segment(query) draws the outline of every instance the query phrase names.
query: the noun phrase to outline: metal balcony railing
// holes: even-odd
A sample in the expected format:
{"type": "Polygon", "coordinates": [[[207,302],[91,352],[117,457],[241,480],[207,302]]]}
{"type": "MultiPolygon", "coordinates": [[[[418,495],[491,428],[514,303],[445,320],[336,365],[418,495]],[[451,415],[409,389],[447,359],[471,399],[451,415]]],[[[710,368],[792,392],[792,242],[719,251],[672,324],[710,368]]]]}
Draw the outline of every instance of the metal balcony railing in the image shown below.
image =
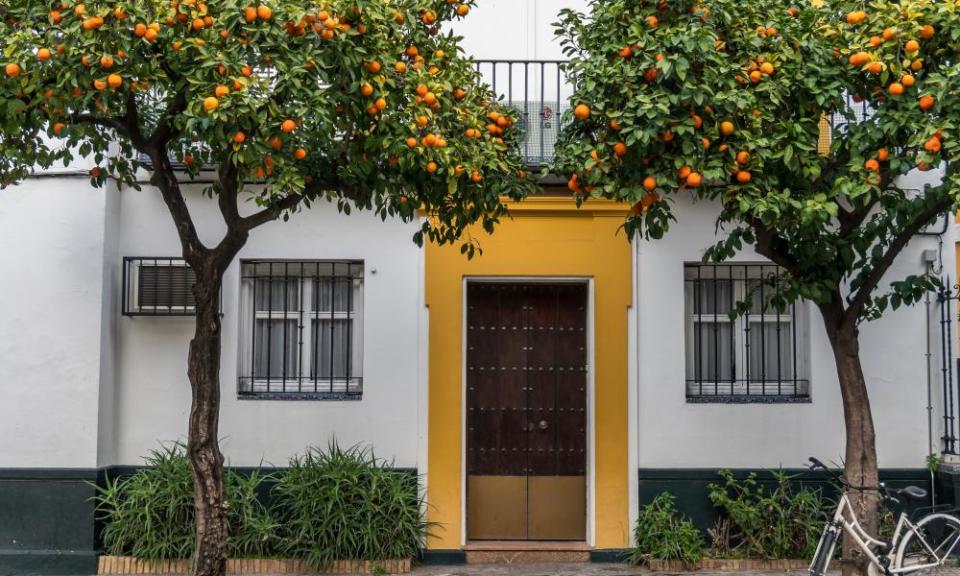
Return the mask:
{"type": "Polygon", "coordinates": [[[573,87],[567,80],[561,68],[563,61],[551,60],[536,61],[518,60],[476,60],[475,64],[483,82],[490,86],[497,95],[506,104],[517,109],[520,115],[520,126],[524,135],[521,152],[530,168],[545,168],[553,158],[555,145],[560,131],[562,114],[570,107],[569,101],[573,93],[573,87]]]}

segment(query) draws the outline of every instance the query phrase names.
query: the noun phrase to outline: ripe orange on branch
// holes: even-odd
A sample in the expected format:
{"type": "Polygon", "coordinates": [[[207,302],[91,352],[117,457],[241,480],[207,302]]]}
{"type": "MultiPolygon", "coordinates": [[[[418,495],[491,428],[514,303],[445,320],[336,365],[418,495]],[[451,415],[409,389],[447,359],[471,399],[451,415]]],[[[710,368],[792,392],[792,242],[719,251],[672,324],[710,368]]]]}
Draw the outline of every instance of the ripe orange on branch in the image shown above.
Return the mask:
{"type": "Polygon", "coordinates": [[[574,115],[577,119],[582,121],[587,119],[590,117],[591,111],[589,107],[585,104],[578,104],[574,110],[574,115]]]}

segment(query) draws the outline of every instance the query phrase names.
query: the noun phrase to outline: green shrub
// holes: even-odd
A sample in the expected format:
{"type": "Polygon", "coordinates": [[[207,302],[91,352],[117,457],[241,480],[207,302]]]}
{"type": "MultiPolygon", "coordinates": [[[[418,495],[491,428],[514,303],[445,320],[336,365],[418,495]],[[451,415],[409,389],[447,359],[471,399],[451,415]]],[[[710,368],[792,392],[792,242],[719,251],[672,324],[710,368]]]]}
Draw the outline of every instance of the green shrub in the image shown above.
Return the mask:
{"type": "Polygon", "coordinates": [[[279,477],[274,490],[284,543],[284,551],[287,556],[304,559],[318,568],[340,559],[375,560],[415,557],[424,545],[428,528],[423,516],[424,503],[417,476],[390,468],[385,461],[376,458],[370,450],[359,448],[342,449],[334,443],[326,450],[312,449],[291,460],[288,470],[279,477]]]}
{"type": "MultiPolygon", "coordinates": [[[[146,467],[125,478],[107,479],[95,497],[97,518],[104,522],[102,536],[106,552],[115,555],[130,555],[145,559],[186,559],[192,556],[195,544],[193,480],[183,444],[177,443],[152,452],[145,459],[146,467]]],[[[258,472],[246,476],[227,470],[225,478],[229,531],[229,554],[236,557],[267,556],[275,553],[278,545],[277,525],[271,514],[257,499],[256,492],[268,476],[258,472]]]]}
{"type": "Polygon", "coordinates": [[[644,506],[640,510],[634,532],[636,545],[628,554],[628,561],[633,564],[645,564],[649,559],[668,560],[680,560],[689,566],[694,564],[702,558],[703,541],[700,532],[691,521],[678,513],[675,509],[674,496],[666,492],[661,492],[652,502],[644,506]]]}
{"type": "Polygon", "coordinates": [[[713,541],[711,553],[718,556],[782,559],[789,558],[807,558],[812,556],[818,543],[824,521],[822,513],[829,504],[819,490],[796,484],[789,475],[780,471],[772,472],[772,486],[768,488],[752,472],[745,480],[737,480],[730,471],[720,470],[722,482],[709,484],[709,499],[721,510],[721,519],[711,533],[713,541]]]}

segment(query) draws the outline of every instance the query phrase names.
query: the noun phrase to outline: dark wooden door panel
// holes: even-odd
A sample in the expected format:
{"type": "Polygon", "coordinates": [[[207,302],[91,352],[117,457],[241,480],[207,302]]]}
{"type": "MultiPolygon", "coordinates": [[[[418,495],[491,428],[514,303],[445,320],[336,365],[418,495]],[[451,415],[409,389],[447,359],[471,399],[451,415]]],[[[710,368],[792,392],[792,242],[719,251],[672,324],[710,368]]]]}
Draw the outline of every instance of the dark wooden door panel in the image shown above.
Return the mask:
{"type": "Polygon", "coordinates": [[[583,284],[515,284],[469,283],[467,289],[467,425],[468,537],[473,538],[501,538],[582,539],[585,528],[585,488],[586,456],[586,373],[587,287],[583,284]],[[522,484],[528,495],[522,510],[515,510],[517,477],[531,479],[522,484]],[[516,513],[523,516],[527,532],[518,530],[516,513]]]}

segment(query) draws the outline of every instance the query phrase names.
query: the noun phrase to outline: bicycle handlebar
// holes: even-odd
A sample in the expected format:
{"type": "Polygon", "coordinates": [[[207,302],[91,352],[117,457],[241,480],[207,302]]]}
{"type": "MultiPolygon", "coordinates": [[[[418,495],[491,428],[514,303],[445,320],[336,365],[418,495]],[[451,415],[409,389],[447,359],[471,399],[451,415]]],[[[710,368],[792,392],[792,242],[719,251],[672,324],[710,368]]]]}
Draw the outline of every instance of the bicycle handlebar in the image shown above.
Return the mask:
{"type": "Polygon", "coordinates": [[[844,477],[828,467],[818,459],[814,457],[809,457],[809,469],[813,471],[819,470],[824,472],[847,489],[858,490],[868,490],[886,492],[887,490],[883,484],[875,487],[871,486],[859,486],[849,483],[844,477]]]}

